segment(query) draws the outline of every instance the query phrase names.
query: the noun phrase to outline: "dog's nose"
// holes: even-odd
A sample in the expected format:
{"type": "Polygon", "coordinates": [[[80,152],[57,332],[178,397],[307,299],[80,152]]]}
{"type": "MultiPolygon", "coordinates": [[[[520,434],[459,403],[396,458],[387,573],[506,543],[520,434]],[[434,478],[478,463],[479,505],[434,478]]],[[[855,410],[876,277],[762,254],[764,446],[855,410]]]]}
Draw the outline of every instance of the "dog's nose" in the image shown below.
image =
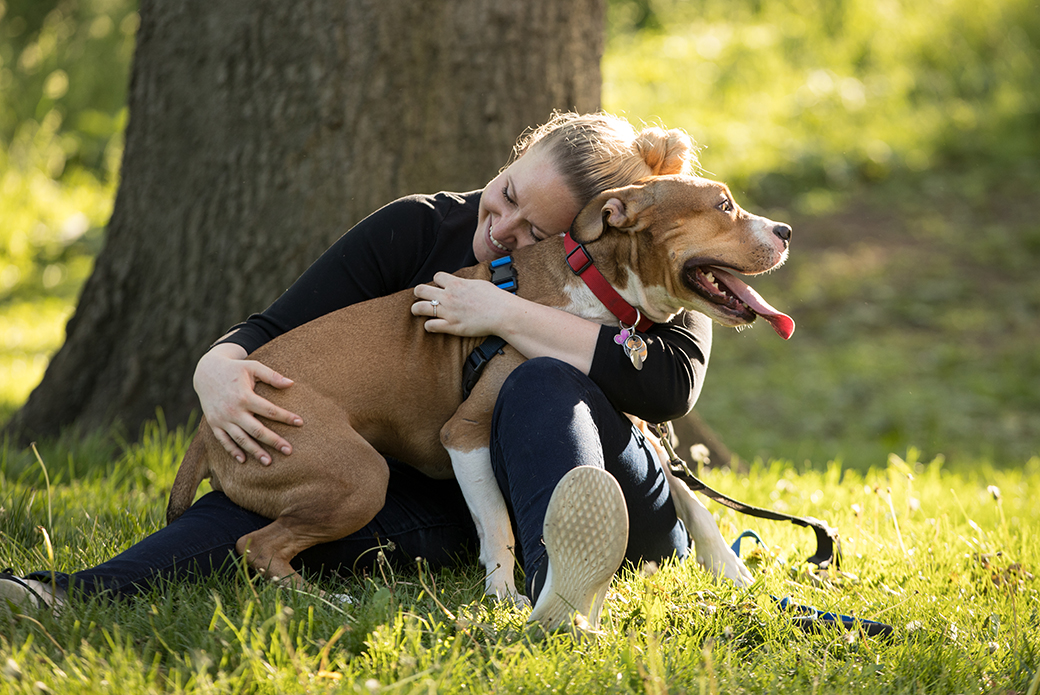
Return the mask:
{"type": "Polygon", "coordinates": [[[773,233],[784,242],[789,242],[792,235],[792,228],[786,224],[777,224],[773,229],[773,233]]]}

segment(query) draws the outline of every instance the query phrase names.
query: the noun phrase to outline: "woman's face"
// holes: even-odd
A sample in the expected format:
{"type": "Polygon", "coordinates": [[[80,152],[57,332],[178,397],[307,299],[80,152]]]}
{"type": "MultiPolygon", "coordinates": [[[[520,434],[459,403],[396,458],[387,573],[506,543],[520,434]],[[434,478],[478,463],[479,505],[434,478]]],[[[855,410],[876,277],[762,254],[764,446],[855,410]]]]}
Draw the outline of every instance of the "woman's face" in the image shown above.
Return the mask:
{"type": "Polygon", "coordinates": [[[473,249],[478,261],[485,262],[508,254],[512,251],[567,232],[581,208],[559,173],[552,157],[535,146],[510,165],[488,184],[480,198],[477,227],[473,242],[473,249]]]}

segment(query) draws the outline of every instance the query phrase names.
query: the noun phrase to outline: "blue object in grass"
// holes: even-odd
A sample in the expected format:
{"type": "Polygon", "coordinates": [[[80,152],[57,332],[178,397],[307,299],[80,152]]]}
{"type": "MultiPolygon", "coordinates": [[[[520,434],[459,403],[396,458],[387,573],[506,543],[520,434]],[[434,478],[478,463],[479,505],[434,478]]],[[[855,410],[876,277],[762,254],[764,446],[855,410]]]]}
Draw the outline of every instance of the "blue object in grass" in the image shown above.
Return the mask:
{"type": "MultiPolygon", "coordinates": [[[[859,629],[869,636],[877,636],[890,637],[894,629],[891,625],[871,620],[867,620],[832,612],[824,612],[812,606],[796,604],[788,596],[781,599],[771,596],[781,610],[796,613],[792,620],[793,624],[807,632],[819,632],[825,627],[840,626],[847,630],[859,629]]],[[[753,530],[748,530],[739,535],[731,547],[735,554],[740,558],[741,541],[745,538],[752,538],[757,545],[766,546],[760,536],[753,530]]]]}

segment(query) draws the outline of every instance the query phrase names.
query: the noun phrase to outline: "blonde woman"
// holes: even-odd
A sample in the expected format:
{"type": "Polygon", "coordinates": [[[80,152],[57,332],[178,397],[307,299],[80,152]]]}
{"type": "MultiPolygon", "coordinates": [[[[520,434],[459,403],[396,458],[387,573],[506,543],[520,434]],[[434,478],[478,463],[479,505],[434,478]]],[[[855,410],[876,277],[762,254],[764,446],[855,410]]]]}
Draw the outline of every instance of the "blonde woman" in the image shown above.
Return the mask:
{"type": "MultiPolygon", "coordinates": [[[[413,314],[427,317],[426,330],[468,336],[499,335],[529,359],[505,383],[496,406],[491,446],[493,467],[511,514],[533,618],[551,630],[578,611],[596,625],[606,588],[624,558],[634,562],[686,555],[691,541],[676,513],[664,475],[653,451],[623,413],[661,422],[686,414],[698,397],[712,344],[710,322],[698,314],[682,314],[670,324],[650,328],[645,368],[637,372],[614,338],[618,330],[529,302],[485,282],[458,279],[448,273],[566,232],[582,207],[598,193],[652,175],[689,173],[695,160],[691,142],[682,131],[651,128],[638,132],[625,120],[609,115],[560,113],[519,140],[511,163],[481,191],[408,196],[377,210],[337,241],[268,309],[233,328],[199,362],[194,381],[207,422],[226,450],[244,464],[249,457],[270,466],[270,449],[291,455],[292,442],[267,429],[260,417],[292,425],[303,425],[301,418],[258,396],[252,388],[258,380],[283,389],[292,382],[247,356],[265,342],[308,321],[348,305],[414,287],[413,314]]],[[[71,575],[58,575],[53,588],[42,574],[0,580],[0,591],[50,603],[72,585],[84,593],[134,594],[160,577],[185,579],[235,567],[235,541],[269,522],[214,492],[205,496],[175,522],[98,567],[71,575]]],[[[372,561],[380,545],[390,560],[409,567],[419,555],[435,566],[447,564],[477,544],[476,530],[456,480],[431,480],[402,462],[391,460],[387,503],[368,526],[341,541],[313,547],[295,559],[307,572],[350,571],[372,561]]]]}

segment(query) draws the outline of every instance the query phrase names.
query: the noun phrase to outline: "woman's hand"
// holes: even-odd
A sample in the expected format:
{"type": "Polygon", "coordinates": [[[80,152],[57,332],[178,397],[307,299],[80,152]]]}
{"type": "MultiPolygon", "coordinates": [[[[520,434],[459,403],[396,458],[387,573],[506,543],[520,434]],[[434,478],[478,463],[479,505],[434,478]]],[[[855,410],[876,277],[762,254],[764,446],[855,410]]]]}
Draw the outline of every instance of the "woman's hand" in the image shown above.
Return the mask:
{"type": "Polygon", "coordinates": [[[436,273],[433,284],[419,285],[414,288],[415,301],[411,308],[412,315],[428,317],[424,325],[427,332],[469,337],[496,335],[504,339],[528,359],[545,356],[565,361],[587,374],[590,370],[600,325],[558,309],[535,303],[503,290],[486,281],[459,278],[446,273],[436,273]]]}
{"type": "Polygon", "coordinates": [[[261,445],[266,445],[287,455],[291,454],[291,444],[265,426],[257,416],[295,426],[304,424],[299,416],[275,405],[255,393],[255,382],[261,381],[279,389],[290,387],[294,382],[257,361],[246,360],[247,352],[240,346],[225,342],[210,349],[199,361],[194,376],[193,383],[206,419],[218,441],[239,462],[245,462],[247,453],[266,465],[271,464],[271,456],[261,445]]]}
{"type": "Polygon", "coordinates": [[[434,284],[417,285],[414,289],[416,300],[411,309],[413,315],[430,317],[424,324],[427,331],[433,333],[445,333],[466,337],[498,335],[503,325],[503,319],[508,313],[509,304],[518,298],[483,280],[464,279],[441,271],[434,276],[434,284]]]}

